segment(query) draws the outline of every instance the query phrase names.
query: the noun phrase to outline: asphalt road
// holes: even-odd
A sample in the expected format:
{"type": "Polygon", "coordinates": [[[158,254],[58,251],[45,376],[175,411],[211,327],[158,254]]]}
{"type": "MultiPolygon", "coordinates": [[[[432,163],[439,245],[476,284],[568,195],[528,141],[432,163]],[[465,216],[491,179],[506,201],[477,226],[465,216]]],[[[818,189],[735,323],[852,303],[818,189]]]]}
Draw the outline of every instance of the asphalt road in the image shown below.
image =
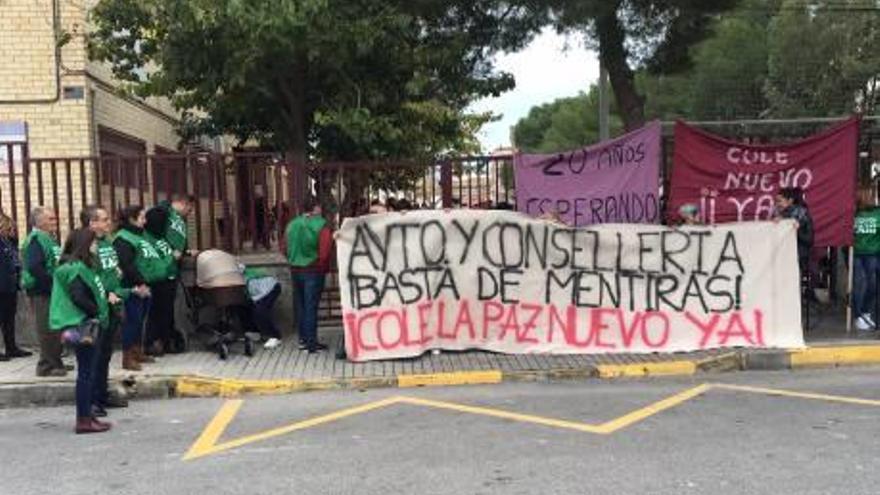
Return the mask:
{"type": "Polygon", "coordinates": [[[652,494],[880,494],[880,368],[798,372],[725,374],[712,377],[712,382],[759,389],[695,388],[708,380],[668,379],[515,384],[425,389],[324,392],[229,401],[217,399],[136,402],[129,409],[112,414],[116,427],[108,434],[77,436],[72,433],[73,407],[0,410],[0,493],[5,494],[310,494],[548,494],[555,493],[652,494]],[[788,395],[772,395],[765,389],[779,390],[788,395]],[[869,399],[865,401],[842,401],[841,397],[869,399]]]}

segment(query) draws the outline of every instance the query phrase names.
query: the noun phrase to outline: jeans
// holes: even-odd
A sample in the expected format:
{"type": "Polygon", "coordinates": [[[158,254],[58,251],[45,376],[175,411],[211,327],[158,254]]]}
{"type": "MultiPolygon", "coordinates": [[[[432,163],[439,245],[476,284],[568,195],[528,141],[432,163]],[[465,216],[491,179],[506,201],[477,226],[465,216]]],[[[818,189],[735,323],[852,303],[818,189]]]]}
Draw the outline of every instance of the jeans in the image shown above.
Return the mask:
{"type": "Polygon", "coordinates": [[[123,350],[129,350],[135,346],[142,345],[144,322],[149,310],[151,303],[151,298],[141,298],[133,294],[125,302],[125,320],[123,325],[122,338],[122,342],[123,350]]]}
{"type": "Polygon", "coordinates": [[[94,345],[78,345],[76,348],[77,374],[75,395],[76,401],[76,412],[77,418],[87,418],[92,416],[92,410],[96,362],[100,359],[98,347],[94,345]]]}
{"type": "Polygon", "coordinates": [[[294,310],[299,332],[299,338],[308,348],[317,344],[317,334],[318,312],[321,294],[326,276],[322,273],[292,273],[294,300],[294,310]]]}
{"type": "MultiPolygon", "coordinates": [[[[856,255],[854,260],[853,301],[854,317],[858,317],[866,313],[874,313],[877,295],[877,278],[880,273],[880,256],[876,255],[856,255]]],[[[874,315],[875,320],[878,315],[874,315]]]]}
{"type": "Polygon", "coordinates": [[[120,320],[117,315],[112,313],[114,311],[111,307],[110,324],[109,329],[101,332],[97,345],[97,355],[95,358],[95,371],[93,379],[93,383],[94,387],[92,400],[94,404],[105,406],[109,396],[108,383],[109,367],[113,350],[113,337],[116,331],[119,326],[120,320]]]}
{"type": "Polygon", "coordinates": [[[274,287],[272,291],[253,304],[253,316],[254,322],[261,334],[265,338],[281,338],[281,335],[275,324],[273,316],[273,308],[275,303],[281,292],[281,286],[279,284],[274,287]]]}

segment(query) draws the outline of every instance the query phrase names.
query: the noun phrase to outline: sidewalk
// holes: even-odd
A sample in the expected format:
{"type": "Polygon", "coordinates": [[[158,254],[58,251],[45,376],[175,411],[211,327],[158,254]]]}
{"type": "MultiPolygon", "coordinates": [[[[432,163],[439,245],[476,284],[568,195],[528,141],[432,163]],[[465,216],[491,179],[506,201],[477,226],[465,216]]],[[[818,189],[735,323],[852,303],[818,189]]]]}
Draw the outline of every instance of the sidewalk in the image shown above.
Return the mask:
{"type": "MultiPolygon", "coordinates": [[[[818,330],[808,333],[808,349],[799,351],[742,349],[725,349],[684,353],[638,355],[506,355],[475,351],[426,354],[417,358],[380,362],[354,363],[335,359],[333,352],[342,337],[341,329],[326,329],[321,334],[332,351],[310,355],[297,349],[295,341],[288,338],[281,347],[267,351],[258,345],[254,357],[244,357],[239,346],[225,362],[211,352],[196,351],[160,358],[157,363],[146,365],[141,373],[121,370],[121,353],[115,353],[111,365],[111,377],[125,393],[141,398],[155,398],[286,393],[321,389],[422,386],[570,379],[608,378],[673,375],[691,375],[699,373],[744,370],[769,370],[880,364],[880,341],[877,337],[818,330]]],[[[64,378],[40,378],[33,376],[37,356],[0,363],[0,407],[46,405],[73,402],[75,371],[64,378]]]]}

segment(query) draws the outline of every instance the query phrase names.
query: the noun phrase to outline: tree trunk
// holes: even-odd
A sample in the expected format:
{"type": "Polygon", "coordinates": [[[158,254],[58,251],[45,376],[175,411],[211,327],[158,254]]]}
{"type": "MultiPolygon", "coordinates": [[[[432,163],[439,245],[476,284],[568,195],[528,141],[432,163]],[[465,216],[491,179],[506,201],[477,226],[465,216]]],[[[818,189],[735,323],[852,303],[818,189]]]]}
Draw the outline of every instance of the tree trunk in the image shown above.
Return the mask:
{"type": "Polygon", "coordinates": [[[298,69],[290,77],[282,78],[278,84],[284,107],[280,112],[287,127],[285,160],[293,166],[289,169],[292,173],[290,194],[293,201],[293,214],[300,213],[302,199],[311,194],[307,172],[308,162],[308,134],[310,130],[313,117],[306,100],[306,82],[307,60],[304,53],[296,55],[293,66],[298,69]]]}
{"type": "Polygon", "coordinates": [[[614,6],[609,5],[605,13],[596,18],[596,30],[599,43],[600,59],[608,73],[610,82],[612,88],[627,131],[631,131],[643,126],[645,121],[644,108],[645,99],[637,92],[634,73],[628,64],[627,59],[628,54],[624,44],[626,33],[617,16],[617,1],[614,6]]]}

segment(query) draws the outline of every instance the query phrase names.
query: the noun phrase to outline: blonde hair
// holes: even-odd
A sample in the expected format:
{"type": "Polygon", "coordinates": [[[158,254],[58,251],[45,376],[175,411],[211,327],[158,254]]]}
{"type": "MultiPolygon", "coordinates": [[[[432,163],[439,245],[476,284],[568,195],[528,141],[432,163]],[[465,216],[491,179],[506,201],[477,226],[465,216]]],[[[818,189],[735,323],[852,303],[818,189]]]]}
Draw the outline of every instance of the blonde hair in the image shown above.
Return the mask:
{"type": "Polygon", "coordinates": [[[17,227],[11,218],[3,212],[0,212],[0,236],[5,237],[18,237],[17,227]]]}

